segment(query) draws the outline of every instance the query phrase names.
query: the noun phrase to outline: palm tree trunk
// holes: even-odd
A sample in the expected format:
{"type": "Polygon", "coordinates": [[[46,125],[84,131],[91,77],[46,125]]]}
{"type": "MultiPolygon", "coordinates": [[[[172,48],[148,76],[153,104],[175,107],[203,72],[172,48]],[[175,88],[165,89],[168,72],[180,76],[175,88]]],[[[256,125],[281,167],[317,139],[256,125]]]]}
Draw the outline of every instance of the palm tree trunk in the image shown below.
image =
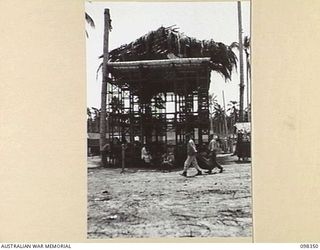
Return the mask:
{"type": "Polygon", "coordinates": [[[239,44],[239,52],[240,70],[240,88],[239,105],[240,103],[239,118],[240,122],[243,122],[244,114],[243,110],[244,110],[243,103],[244,105],[244,83],[243,64],[243,49],[242,30],[242,21],[241,6],[241,2],[239,1],[237,2],[238,12],[238,26],[239,44]]]}
{"type": "Polygon", "coordinates": [[[106,165],[106,158],[104,152],[103,154],[103,149],[106,143],[106,106],[107,84],[107,78],[108,74],[107,69],[107,65],[109,54],[108,48],[109,44],[109,40],[110,20],[110,16],[109,9],[105,9],[104,14],[104,19],[105,17],[104,24],[105,24],[104,31],[104,38],[103,59],[102,76],[101,97],[101,106],[100,127],[100,143],[101,165],[104,166],[106,165]]]}
{"type": "Polygon", "coordinates": [[[224,120],[225,132],[225,136],[228,136],[227,119],[226,121],[226,111],[225,100],[224,91],[222,91],[223,99],[224,113],[224,118],[223,116],[224,120]]]}
{"type": "Polygon", "coordinates": [[[250,82],[249,77],[250,72],[249,63],[249,56],[247,52],[246,55],[246,61],[247,75],[246,73],[247,77],[247,101],[248,117],[248,121],[249,123],[251,119],[250,115],[251,115],[250,113],[251,111],[249,107],[251,101],[250,100],[250,94],[249,90],[250,90],[249,80],[250,82]]]}

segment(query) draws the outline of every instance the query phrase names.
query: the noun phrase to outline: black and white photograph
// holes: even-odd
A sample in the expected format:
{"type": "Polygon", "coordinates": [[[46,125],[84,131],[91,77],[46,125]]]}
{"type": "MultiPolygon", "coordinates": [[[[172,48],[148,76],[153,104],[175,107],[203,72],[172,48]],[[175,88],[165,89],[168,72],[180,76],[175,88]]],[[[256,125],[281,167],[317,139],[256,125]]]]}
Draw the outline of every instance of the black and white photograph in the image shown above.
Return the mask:
{"type": "Polygon", "coordinates": [[[134,238],[251,237],[252,231],[251,100],[251,46],[250,1],[206,2],[85,2],[87,91],[87,239],[134,238]]]}

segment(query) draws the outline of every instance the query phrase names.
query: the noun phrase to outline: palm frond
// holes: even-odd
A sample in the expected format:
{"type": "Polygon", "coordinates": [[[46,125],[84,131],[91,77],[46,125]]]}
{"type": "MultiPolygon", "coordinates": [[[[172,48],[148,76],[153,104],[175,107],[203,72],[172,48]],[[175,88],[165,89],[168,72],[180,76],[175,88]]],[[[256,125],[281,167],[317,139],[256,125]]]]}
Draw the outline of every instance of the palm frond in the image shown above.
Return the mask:
{"type": "Polygon", "coordinates": [[[143,36],[128,44],[125,44],[116,49],[112,50],[109,54],[109,60],[113,62],[120,61],[156,60],[165,59],[172,57],[188,57],[192,58],[203,57],[211,57],[211,69],[221,74],[226,80],[230,80],[233,69],[236,68],[237,62],[237,57],[233,51],[231,46],[228,46],[220,42],[215,42],[213,39],[209,40],[200,40],[187,36],[182,33],[178,32],[178,28],[173,26],[169,27],[162,27],[143,36]]]}
{"type": "Polygon", "coordinates": [[[237,42],[233,42],[230,46],[231,49],[235,49],[233,48],[239,49],[239,43],[237,42]]]}
{"type": "Polygon", "coordinates": [[[95,24],[94,21],[88,13],[85,13],[85,19],[88,24],[93,28],[95,28],[95,24]]]}
{"type": "Polygon", "coordinates": [[[100,69],[101,70],[103,66],[103,62],[101,62],[96,72],[96,79],[97,81],[99,74],[100,69]]]}

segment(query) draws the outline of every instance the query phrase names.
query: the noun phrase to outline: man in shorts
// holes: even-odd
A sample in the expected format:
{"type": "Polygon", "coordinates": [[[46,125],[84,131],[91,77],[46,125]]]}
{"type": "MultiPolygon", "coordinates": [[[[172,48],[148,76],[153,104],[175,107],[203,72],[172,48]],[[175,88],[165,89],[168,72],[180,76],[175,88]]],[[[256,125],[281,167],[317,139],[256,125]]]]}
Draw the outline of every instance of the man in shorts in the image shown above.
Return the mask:
{"type": "Polygon", "coordinates": [[[196,159],[197,151],[195,144],[192,138],[191,134],[186,134],[187,148],[187,158],[184,163],[184,168],[182,173],[181,174],[182,176],[187,177],[187,170],[192,166],[197,169],[197,174],[195,175],[202,175],[202,172],[198,164],[196,159]]]}

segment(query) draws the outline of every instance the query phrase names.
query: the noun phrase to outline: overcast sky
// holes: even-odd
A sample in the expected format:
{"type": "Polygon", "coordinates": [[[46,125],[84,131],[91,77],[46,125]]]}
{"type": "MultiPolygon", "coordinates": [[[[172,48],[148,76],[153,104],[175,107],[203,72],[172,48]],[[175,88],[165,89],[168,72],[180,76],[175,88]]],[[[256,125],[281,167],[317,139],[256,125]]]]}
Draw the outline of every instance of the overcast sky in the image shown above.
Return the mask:
{"type": "MultiPolygon", "coordinates": [[[[222,42],[228,45],[238,40],[237,2],[178,2],[174,3],[164,2],[86,2],[85,7],[86,11],[94,20],[96,27],[92,28],[87,25],[86,27],[89,37],[86,41],[87,43],[87,107],[100,107],[101,74],[96,80],[96,71],[101,61],[97,58],[102,55],[103,47],[104,13],[104,8],[109,8],[112,21],[112,30],[109,36],[109,51],[122,45],[133,41],[152,30],[156,30],[161,26],[167,27],[175,24],[185,35],[201,39],[213,39],[218,42],[222,42]]],[[[239,102],[239,75],[234,70],[232,80],[227,82],[217,73],[212,73],[211,78],[210,92],[217,96],[218,101],[222,106],[222,90],[224,92],[226,104],[234,100],[239,102]]],[[[250,2],[242,2],[243,37],[250,36],[250,2]]],[[[245,107],[246,105],[246,96],[245,98],[245,107]]]]}

